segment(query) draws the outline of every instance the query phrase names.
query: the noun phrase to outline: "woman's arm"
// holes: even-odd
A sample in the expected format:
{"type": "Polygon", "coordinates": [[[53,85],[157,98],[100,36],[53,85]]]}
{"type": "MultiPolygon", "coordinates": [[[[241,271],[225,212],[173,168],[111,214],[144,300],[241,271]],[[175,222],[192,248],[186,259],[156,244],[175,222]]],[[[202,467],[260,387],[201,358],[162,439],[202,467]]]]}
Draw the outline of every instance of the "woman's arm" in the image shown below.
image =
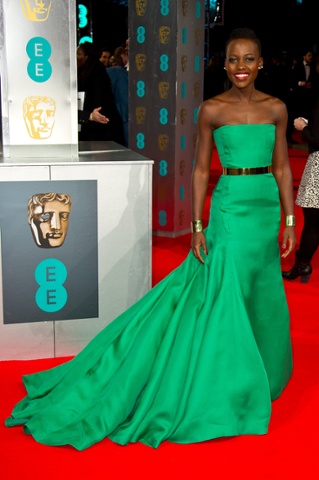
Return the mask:
{"type": "MultiPolygon", "coordinates": [[[[294,216],[293,180],[289,162],[286,138],[287,118],[287,113],[286,106],[280,100],[276,100],[275,110],[276,112],[276,137],[275,146],[273,154],[273,174],[276,180],[278,186],[281,204],[284,212],[285,218],[289,216],[294,216]]],[[[283,233],[283,241],[282,246],[285,250],[282,256],[285,257],[291,253],[295,246],[296,242],[295,227],[293,226],[285,226],[283,233]]]]}
{"type": "MultiPolygon", "coordinates": [[[[204,204],[207,192],[208,183],[210,174],[210,167],[212,155],[213,142],[212,133],[211,116],[210,112],[212,108],[209,101],[202,103],[199,109],[198,118],[198,133],[195,157],[195,163],[192,175],[192,185],[191,189],[192,195],[192,222],[201,221],[203,212],[204,204]]],[[[206,244],[206,239],[203,232],[194,232],[192,235],[191,247],[194,255],[200,262],[204,263],[204,259],[202,257],[200,248],[201,246],[206,256],[208,252],[206,244]]]]}

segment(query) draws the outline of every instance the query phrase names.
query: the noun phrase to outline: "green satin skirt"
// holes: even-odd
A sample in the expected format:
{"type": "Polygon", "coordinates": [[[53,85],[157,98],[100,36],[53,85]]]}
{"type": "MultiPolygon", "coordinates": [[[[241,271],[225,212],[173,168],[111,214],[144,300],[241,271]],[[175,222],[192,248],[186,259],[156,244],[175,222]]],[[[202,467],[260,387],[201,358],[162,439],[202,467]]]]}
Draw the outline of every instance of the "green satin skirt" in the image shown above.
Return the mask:
{"type": "Polygon", "coordinates": [[[139,441],[156,448],[163,440],[180,443],[198,442],[218,437],[267,433],[272,401],[280,395],[291,374],[291,348],[289,328],[289,315],[281,275],[278,242],[280,212],[277,183],[271,174],[244,177],[221,177],[213,195],[210,221],[206,233],[209,253],[203,266],[190,253],[184,262],[135,304],[116,319],[91,341],[86,348],[70,361],[50,370],[23,377],[28,394],[14,409],[11,417],[6,420],[6,426],[20,425],[39,442],[49,445],[72,445],[80,451],[107,437],[120,444],[139,441]]]}

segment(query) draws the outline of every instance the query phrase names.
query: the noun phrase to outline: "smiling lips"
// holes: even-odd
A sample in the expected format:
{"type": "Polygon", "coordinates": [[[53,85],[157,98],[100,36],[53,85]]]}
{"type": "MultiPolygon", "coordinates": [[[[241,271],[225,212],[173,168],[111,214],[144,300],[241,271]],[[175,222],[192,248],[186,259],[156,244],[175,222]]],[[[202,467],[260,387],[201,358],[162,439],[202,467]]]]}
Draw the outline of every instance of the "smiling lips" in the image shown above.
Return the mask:
{"type": "Polygon", "coordinates": [[[234,75],[236,79],[236,80],[240,81],[244,81],[245,80],[249,77],[249,73],[247,73],[241,72],[243,73],[238,73],[234,74],[234,75]]]}

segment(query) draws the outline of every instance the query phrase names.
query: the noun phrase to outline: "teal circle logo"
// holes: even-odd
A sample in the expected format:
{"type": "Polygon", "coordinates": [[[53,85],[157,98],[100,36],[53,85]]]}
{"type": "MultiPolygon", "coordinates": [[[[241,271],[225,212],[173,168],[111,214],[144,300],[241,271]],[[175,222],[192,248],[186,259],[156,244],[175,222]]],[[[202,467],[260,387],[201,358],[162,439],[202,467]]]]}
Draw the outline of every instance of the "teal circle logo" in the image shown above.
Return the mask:
{"type": "Polygon", "coordinates": [[[37,306],[42,310],[46,312],[56,312],[62,309],[67,302],[68,294],[63,285],[67,277],[67,270],[64,264],[59,260],[52,258],[50,258],[43,261],[36,267],[35,274],[35,279],[40,287],[37,291],[35,298],[37,306]]]}
{"type": "Polygon", "coordinates": [[[30,78],[34,81],[38,83],[42,83],[47,81],[51,77],[52,71],[52,67],[49,61],[52,51],[50,43],[46,39],[42,37],[34,37],[30,39],[26,46],[26,50],[27,54],[30,59],[27,67],[27,71],[30,78]]]}

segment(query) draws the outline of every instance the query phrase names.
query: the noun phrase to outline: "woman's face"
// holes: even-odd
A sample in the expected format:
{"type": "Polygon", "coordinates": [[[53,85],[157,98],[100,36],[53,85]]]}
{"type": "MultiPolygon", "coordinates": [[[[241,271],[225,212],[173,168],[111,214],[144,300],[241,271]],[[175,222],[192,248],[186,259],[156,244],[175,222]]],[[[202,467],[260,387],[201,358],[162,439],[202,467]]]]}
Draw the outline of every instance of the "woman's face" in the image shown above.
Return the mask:
{"type": "Polygon", "coordinates": [[[258,73],[258,68],[262,66],[263,62],[262,58],[261,58],[257,44],[253,41],[248,39],[235,39],[230,42],[227,48],[225,63],[227,74],[230,80],[236,87],[241,88],[246,87],[254,82],[258,73]]]}
{"type": "Polygon", "coordinates": [[[83,48],[79,46],[77,49],[77,66],[80,67],[85,63],[88,57],[85,53],[84,49],[83,48]]]}

